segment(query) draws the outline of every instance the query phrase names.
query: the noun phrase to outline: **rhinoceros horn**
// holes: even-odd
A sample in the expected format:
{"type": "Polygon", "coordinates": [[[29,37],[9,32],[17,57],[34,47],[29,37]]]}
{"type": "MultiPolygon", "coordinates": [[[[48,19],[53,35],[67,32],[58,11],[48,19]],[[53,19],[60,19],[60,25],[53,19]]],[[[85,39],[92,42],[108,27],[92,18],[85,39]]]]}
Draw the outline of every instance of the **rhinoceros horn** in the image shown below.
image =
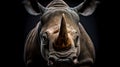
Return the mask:
{"type": "Polygon", "coordinates": [[[65,18],[65,17],[64,13],[62,16],[60,28],[59,34],[55,42],[54,47],[56,50],[60,50],[60,51],[68,49],[71,47],[71,43],[69,37],[68,36],[66,22],[67,22],[65,18]]]}

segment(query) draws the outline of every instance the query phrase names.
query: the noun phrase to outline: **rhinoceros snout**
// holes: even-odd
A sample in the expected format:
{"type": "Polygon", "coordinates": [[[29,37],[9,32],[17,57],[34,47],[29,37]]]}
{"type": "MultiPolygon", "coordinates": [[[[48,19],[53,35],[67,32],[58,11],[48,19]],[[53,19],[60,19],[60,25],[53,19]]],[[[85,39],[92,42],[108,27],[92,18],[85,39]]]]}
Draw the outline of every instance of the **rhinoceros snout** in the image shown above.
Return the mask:
{"type": "Polygon", "coordinates": [[[78,60],[76,59],[79,59],[75,56],[74,56],[70,58],[58,58],[54,56],[53,57],[49,57],[48,62],[48,66],[61,65],[59,64],[68,65],[75,65],[79,64],[78,60]]]}

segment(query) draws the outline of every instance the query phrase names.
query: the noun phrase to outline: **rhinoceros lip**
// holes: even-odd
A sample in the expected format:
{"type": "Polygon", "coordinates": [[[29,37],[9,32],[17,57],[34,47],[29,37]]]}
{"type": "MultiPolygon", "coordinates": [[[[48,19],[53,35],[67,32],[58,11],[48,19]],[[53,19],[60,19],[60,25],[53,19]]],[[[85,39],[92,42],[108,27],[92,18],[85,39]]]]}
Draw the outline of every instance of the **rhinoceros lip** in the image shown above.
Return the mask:
{"type": "Polygon", "coordinates": [[[54,55],[60,58],[65,58],[69,56],[75,52],[69,52],[61,53],[59,52],[54,55]]]}
{"type": "Polygon", "coordinates": [[[70,67],[70,66],[73,67],[71,65],[78,65],[79,64],[78,59],[77,57],[73,58],[74,59],[66,58],[62,59],[64,58],[58,58],[55,60],[49,60],[48,62],[48,66],[54,66],[55,64],[55,67],[62,67],[64,66],[64,67],[67,67],[65,66],[63,65],[66,65],[68,65],[68,67],[70,67]],[[58,66],[62,64],[63,66],[58,66]]]}
{"type": "Polygon", "coordinates": [[[49,55],[49,56],[52,55],[56,56],[58,58],[64,58],[68,57],[72,54],[77,54],[73,51],[68,51],[64,52],[51,52],[49,55]]]}

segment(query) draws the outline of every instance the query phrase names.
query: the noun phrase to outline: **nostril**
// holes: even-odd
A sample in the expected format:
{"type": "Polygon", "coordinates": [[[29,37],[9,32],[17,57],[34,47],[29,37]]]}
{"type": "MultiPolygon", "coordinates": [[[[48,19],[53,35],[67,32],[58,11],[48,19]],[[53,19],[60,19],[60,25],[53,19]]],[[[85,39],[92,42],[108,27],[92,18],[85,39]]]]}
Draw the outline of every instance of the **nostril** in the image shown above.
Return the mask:
{"type": "Polygon", "coordinates": [[[73,59],[73,63],[75,64],[79,64],[78,60],[76,56],[74,56],[73,59]]]}
{"type": "Polygon", "coordinates": [[[52,57],[50,57],[49,60],[50,61],[54,62],[56,60],[52,57]]]}
{"type": "Polygon", "coordinates": [[[74,56],[72,59],[75,60],[73,59],[77,59],[77,56],[74,56]]]}
{"type": "Polygon", "coordinates": [[[52,66],[54,63],[55,59],[52,57],[50,57],[48,61],[48,66],[52,66]]]}

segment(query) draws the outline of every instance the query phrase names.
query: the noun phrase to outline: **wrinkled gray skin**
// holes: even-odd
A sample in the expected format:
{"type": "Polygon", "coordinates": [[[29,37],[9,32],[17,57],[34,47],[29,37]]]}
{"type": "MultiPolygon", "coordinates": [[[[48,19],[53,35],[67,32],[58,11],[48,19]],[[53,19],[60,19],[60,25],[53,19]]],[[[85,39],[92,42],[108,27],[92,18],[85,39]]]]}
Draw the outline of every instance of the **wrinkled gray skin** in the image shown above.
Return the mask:
{"type": "Polygon", "coordinates": [[[43,66],[60,67],[75,67],[73,66],[82,67],[89,67],[94,63],[95,57],[95,52],[93,44],[90,38],[85,30],[79,21],[80,21],[80,19],[78,15],[79,14],[86,16],[90,15],[94,12],[96,5],[95,1],[93,0],[86,0],[79,5],[73,8],[71,8],[62,0],[54,0],[49,4],[45,7],[44,7],[36,1],[35,1],[39,8],[40,12],[38,13],[33,9],[31,5],[31,1],[27,0],[24,1],[24,2],[26,10],[31,14],[34,15],[42,15],[40,21],[36,26],[36,27],[31,30],[28,35],[27,38],[25,45],[24,52],[24,56],[25,64],[29,67],[39,67],[43,66]]]}

